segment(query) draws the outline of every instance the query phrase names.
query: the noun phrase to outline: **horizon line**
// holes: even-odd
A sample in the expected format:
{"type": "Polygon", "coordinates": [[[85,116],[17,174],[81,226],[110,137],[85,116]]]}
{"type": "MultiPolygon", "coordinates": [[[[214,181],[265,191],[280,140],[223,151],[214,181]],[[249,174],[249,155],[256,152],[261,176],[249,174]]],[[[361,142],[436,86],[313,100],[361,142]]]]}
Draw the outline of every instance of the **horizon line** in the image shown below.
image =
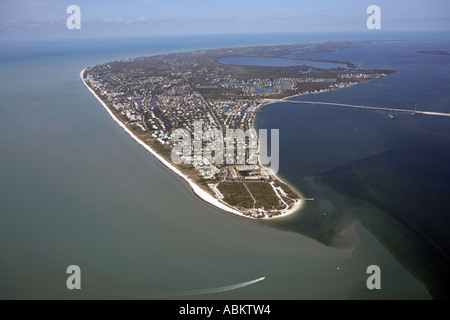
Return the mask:
{"type": "MultiPolygon", "coordinates": [[[[112,35],[96,36],[91,37],[87,36],[75,37],[65,37],[45,38],[45,37],[38,39],[34,38],[0,39],[0,42],[27,42],[50,41],[75,40],[120,39],[150,38],[169,37],[182,37],[215,36],[228,36],[263,35],[275,35],[316,34],[356,34],[360,35],[365,33],[369,35],[366,40],[383,40],[381,39],[371,39],[374,35],[389,34],[410,34],[419,32],[424,33],[447,33],[450,40],[450,30],[441,29],[439,30],[380,30],[372,31],[362,30],[338,31],[334,30],[326,31],[278,31],[272,32],[268,31],[256,32],[233,32],[229,33],[225,32],[207,33],[176,33],[160,34],[144,35],[116,36],[112,35]]],[[[431,40],[435,38],[428,38],[425,40],[431,40]]],[[[419,34],[418,39],[423,39],[419,34]]],[[[348,42],[353,40],[344,40],[348,42]]],[[[393,39],[385,39],[389,41],[393,39]]],[[[404,39],[396,39],[400,41],[404,39]]],[[[443,40],[441,37],[439,40],[443,40]]]]}

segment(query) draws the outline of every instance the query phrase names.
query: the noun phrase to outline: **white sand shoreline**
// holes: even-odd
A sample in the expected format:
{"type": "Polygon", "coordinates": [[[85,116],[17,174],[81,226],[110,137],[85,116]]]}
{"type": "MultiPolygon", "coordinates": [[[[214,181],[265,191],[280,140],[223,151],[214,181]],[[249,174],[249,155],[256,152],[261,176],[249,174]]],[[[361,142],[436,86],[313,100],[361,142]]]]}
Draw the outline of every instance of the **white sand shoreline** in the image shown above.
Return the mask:
{"type": "MultiPolygon", "coordinates": [[[[259,218],[255,218],[247,216],[240,212],[236,209],[223,203],[202,189],[194,182],[177,168],[169,162],[136,136],[132,131],[127,128],[125,124],[120,121],[102,100],[89,86],[85,81],[83,76],[86,68],[80,72],[80,77],[83,83],[86,87],[94,96],[106,110],[113,120],[117,123],[139,144],[156,158],[165,166],[183,179],[188,183],[194,194],[204,201],[224,211],[246,218],[256,220],[262,220],[259,218]]],[[[301,208],[304,202],[303,200],[298,200],[289,210],[283,211],[279,215],[269,218],[268,217],[262,218],[264,220],[269,220],[289,216],[301,208]]]]}

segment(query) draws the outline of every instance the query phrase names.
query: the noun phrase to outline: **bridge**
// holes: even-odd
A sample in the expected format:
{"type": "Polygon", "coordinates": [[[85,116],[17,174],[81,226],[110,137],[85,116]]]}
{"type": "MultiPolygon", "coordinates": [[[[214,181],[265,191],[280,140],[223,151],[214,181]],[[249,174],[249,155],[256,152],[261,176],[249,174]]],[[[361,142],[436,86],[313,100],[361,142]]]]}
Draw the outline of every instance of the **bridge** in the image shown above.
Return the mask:
{"type": "Polygon", "coordinates": [[[328,106],[343,107],[361,109],[375,110],[389,112],[393,112],[415,114],[421,114],[426,115],[441,116],[450,117],[450,113],[439,112],[425,111],[414,110],[397,108],[391,108],[368,106],[358,105],[328,102],[306,101],[302,101],[288,100],[286,98],[282,99],[263,99],[262,102],[265,103],[274,103],[285,102],[297,104],[301,104],[322,105],[328,106]]]}

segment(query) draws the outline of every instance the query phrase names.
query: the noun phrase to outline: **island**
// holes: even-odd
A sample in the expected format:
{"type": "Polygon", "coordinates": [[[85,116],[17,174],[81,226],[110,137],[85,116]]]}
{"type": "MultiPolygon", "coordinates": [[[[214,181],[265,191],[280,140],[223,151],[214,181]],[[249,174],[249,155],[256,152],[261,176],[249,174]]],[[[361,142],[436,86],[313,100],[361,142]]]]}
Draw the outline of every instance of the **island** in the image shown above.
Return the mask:
{"type": "Polygon", "coordinates": [[[312,59],[304,56],[315,53],[332,51],[359,44],[355,42],[332,42],[328,43],[297,44],[201,50],[133,58],[110,62],[88,67],[81,72],[80,76],[83,82],[116,122],[141,145],[149,151],[167,167],[188,182],[195,194],[208,203],[227,212],[254,219],[268,219],[285,216],[297,211],[307,201],[313,201],[314,197],[305,198],[300,192],[277,176],[274,170],[261,161],[261,140],[255,139],[258,134],[254,128],[255,115],[263,106],[278,101],[287,101],[289,97],[323,92],[344,88],[391,74],[393,70],[362,69],[348,61],[312,59]],[[241,146],[241,150],[229,149],[227,144],[241,146]],[[226,159],[231,161],[214,161],[218,159],[226,159]]]}
{"type": "Polygon", "coordinates": [[[439,55],[450,55],[450,53],[446,51],[440,50],[426,50],[424,51],[415,51],[418,53],[422,54],[439,55]]]}

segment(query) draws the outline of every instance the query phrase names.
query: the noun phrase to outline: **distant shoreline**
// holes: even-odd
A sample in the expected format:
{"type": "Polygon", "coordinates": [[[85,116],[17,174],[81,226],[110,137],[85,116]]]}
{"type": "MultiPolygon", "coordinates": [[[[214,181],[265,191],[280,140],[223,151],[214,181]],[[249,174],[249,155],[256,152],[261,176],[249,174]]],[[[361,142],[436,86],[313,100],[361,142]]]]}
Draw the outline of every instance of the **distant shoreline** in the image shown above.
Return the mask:
{"type": "MultiPolygon", "coordinates": [[[[172,164],[165,159],[149,146],[135,135],[123,122],[119,120],[109,108],[95,92],[86,82],[84,79],[84,74],[87,68],[85,68],[80,73],[80,77],[84,85],[106,110],[114,121],[139,144],[157,159],[166,167],[187,182],[194,194],[202,200],[211,205],[226,212],[246,218],[254,220],[270,220],[289,216],[303,207],[305,201],[303,199],[297,200],[291,208],[287,210],[281,210],[281,214],[271,217],[255,218],[244,214],[231,206],[227,205],[205,191],[187,176],[172,164]]],[[[283,181],[275,175],[273,176],[280,181],[283,181]]],[[[289,187],[293,187],[289,185],[289,187]]]]}
{"type": "Polygon", "coordinates": [[[424,50],[420,51],[416,51],[417,53],[424,54],[435,55],[439,55],[450,56],[450,53],[446,51],[440,50],[424,50]]]}

